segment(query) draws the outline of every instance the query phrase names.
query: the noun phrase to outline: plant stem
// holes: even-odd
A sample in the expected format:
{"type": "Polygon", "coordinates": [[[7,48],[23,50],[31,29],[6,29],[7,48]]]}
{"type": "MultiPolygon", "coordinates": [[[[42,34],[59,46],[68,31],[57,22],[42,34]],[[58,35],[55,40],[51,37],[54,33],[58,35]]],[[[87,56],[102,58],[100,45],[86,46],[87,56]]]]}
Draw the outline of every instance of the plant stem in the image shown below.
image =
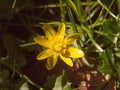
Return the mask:
{"type": "Polygon", "coordinates": [[[14,9],[15,8],[16,0],[14,0],[14,1],[12,5],[12,9],[14,9]]]}
{"type": "Polygon", "coordinates": [[[19,45],[20,47],[24,47],[34,45],[38,43],[35,42],[32,42],[28,43],[19,45]]]}
{"type": "Polygon", "coordinates": [[[65,20],[65,13],[66,13],[63,7],[63,3],[62,0],[59,0],[60,7],[61,17],[61,22],[64,22],[65,20]]]}
{"type": "Polygon", "coordinates": [[[89,37],[94,46],[100,51],[98,52],[103,52],[104,51],[94,40],[90,32],[86,27],[82,25],[81,28],[85,30],[89,37]]]}
{"type": "Polygon", "coordinates": [[[84,56],[83,58],[81,58],[84,63],[89,67],[93,67],[95,65],[88,63],[88,62],[84,56]]]}
{"type": "Polygon", "coordinates": [[[116,16],[104,5],[102,3],[100,0],[97,0],[100,5],[108,12],[111,16],[117,20],[118,20],[118,17],[116,16]]]}

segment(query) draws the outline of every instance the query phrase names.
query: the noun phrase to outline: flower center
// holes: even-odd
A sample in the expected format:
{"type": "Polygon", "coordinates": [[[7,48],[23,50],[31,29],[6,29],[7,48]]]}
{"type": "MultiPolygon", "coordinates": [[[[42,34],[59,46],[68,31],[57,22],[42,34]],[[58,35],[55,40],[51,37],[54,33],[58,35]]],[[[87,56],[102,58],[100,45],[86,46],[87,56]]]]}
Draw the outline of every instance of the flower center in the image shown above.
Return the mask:
{"type": "Polygon", "coordinates": [[[57,43],[55,46],[55,51],[60,52],[62,49],[62,44],[61,43],[57,43]]]}

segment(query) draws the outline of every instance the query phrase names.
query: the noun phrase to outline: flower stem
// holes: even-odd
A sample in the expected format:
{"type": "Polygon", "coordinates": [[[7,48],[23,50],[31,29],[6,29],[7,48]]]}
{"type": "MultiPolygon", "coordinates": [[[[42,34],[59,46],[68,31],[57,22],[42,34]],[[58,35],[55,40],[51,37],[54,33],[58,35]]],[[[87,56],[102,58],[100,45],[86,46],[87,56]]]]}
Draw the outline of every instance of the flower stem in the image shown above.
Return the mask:
{"type": "Polygon", "coordinates": [[[36,42],[32,42],[28,43],[19,45],[21,47],[25,47],[37,44],[36,42]]]}
{"type": "Polygon", "coordinates": [[[95,65],[88,63],[88,62],[84,56],[83,58],[81,58],[83,62],[84,63],[89,67],[93,67],[95,65]]]}

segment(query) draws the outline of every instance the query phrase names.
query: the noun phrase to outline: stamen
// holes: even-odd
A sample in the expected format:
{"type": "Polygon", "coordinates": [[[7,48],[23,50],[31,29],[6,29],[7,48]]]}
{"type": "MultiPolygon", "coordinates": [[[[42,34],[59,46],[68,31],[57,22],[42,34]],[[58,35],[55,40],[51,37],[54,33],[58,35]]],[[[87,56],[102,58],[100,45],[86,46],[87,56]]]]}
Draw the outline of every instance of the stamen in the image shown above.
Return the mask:
{"type": "Polygon", "coordinates": [[[55,51],[60,52],[62,49],[62,44],[61,43],[57,43],[55,46],[55,51]]]}

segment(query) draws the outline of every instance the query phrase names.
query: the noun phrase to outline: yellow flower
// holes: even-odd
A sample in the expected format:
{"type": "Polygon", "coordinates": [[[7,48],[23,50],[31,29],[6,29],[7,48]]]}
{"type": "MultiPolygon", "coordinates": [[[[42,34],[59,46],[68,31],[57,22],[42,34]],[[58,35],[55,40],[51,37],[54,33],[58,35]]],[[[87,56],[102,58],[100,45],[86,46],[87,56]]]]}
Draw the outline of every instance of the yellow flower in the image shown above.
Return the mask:
{"type": "Polygon", "coordinates": [[[79,34],[77,33],[71,35],[67,37],[65,37],[65,25],[63,22],[59,27],[57,32],[48,24],[44,24],[43,29],[45,33],[46,38],[40,37],[42,36],[36,37],[35,36],[34,41],[40,45],[46,48],[45,49],[45,50],[38,54],[37,59],[38,60],[42,60],[47,58],[46,67],[49,70],[51,70],[56,64],[59,57],[68,65],[72,67],[73,66],[73,62],[72,62],[71,58],[79,58],[84,56],[83,50],[82,52],[80,49],[70,46],[70,44],[71,44],[77,40],[79,36],[79,34]]]}

